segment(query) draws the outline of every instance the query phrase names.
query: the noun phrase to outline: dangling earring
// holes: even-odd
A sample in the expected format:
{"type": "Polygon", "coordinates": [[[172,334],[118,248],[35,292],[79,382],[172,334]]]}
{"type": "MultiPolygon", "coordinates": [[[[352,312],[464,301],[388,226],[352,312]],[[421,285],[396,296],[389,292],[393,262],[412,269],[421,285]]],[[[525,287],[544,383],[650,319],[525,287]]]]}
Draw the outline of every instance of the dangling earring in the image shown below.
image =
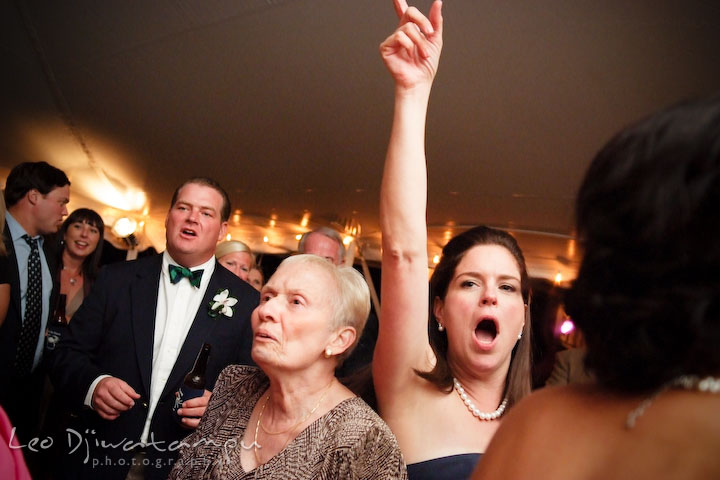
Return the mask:
{"type": "Polygon", "coordinates": [[[443,332],[444,331],[444,327],[439,321],[438,323],[438,327],[437,327],[439,332],[443,332]]]}
{"type": "Polygon", "coordinates": [[[324,357],[329,359],[332,355],[332,350],[329,348],[331,347],[326,347],[326,349],[324,351],[324,357]]]}

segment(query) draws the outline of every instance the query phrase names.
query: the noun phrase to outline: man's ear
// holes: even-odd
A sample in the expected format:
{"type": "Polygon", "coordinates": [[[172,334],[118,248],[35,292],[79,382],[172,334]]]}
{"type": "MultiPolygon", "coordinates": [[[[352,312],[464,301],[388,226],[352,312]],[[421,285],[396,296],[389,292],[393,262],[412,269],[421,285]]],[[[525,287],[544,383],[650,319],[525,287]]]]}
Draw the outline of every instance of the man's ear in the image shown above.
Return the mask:
{"type": "Polygon", "coordinates": [[[355,341],[357,334],[355,328],[350,326],[346,326],[339,329],[335,332],[335,336],[328,346],[334,354],[341,354],[351,347],[355,341]]]}
{"type": "Polygon", "coordinates": [[[41,196],[41,194],[38,190],[33,188],[33,189],[28,190],[26,194],[26,198],[27,198],[29,203],[34,206],[38,204],[41,196]]]}
{"type": "Polygon", "coordinates": [[[228,224],[226,221],[221,223],[221,227],[217,241],[219,242],[222,240],[224,240],[227,232],[227,228],[228,224]]]}

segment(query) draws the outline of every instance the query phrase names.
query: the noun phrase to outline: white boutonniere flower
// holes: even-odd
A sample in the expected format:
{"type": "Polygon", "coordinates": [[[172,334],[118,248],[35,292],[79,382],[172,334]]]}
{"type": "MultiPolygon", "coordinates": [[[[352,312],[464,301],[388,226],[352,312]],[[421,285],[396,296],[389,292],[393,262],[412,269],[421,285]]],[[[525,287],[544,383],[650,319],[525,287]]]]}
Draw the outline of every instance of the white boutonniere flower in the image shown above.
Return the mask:
{"type": "Polygon", "coordinates": [[[235,298],[229,296],[229,289],[219,289],[209,304],[210,308],[208,313],[212,318],[222,314],[231,318],[234,312],[232,308],[239,301],[235,298]]]}

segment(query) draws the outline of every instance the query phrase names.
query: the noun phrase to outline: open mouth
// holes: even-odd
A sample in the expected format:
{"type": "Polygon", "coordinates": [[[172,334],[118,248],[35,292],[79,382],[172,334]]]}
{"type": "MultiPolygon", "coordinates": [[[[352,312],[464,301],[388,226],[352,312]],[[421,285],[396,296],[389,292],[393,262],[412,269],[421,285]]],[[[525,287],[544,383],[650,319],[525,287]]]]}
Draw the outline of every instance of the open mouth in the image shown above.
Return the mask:
{"type": "Polygon", "coordinates": [[[76,241],[75,244],[80,247],[84,247],[83,248],[88,246],[88,243],[80,241],[76,241]]]}
{"type": "Polygon", "coordinates": [[[193,237],[197,236],[196,232],[193,230],[188,229],[185,229],[181,230],[181,233],[188,236],[193,236],[193,237]]]}
{"type": "Polygon", "coordinates": [[[276,340],[272,336],[263,331],[258,331],[255,335],[256,338],[267,340],[276,340]]]}
{"type": "Polygon", "coordinates": [[[475,335],[478,340],[481,344],[488,345],[492,344],[496,337],[497,337],[498,331],[497,325],[494,319],[490,318],[486,318],[481,320],[478,324],[475,329],[475,335]]]}

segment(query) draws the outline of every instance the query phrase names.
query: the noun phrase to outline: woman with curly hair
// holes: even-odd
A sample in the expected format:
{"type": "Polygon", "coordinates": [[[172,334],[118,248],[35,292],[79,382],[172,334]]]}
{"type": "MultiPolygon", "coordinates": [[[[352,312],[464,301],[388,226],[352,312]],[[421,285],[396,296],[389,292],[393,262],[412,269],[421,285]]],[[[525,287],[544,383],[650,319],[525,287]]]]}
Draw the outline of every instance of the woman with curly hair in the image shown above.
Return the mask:
{"type": "Polygon", "coordinates": [[[720,288],[720,110],[720,94],[709,99],[674,106],[618,133],[596,156],[580,188],[576,204],[577,230],[586,251],[576,280],[568,295],[566,309],[584,335],[587,343],[586,367],[597,377],[597,385],[548,388],[528,397],[510,414],[492,442],[474,478],[544,478],[563,479],[608,478],[697,479],[720,478],[720,288]]]}

